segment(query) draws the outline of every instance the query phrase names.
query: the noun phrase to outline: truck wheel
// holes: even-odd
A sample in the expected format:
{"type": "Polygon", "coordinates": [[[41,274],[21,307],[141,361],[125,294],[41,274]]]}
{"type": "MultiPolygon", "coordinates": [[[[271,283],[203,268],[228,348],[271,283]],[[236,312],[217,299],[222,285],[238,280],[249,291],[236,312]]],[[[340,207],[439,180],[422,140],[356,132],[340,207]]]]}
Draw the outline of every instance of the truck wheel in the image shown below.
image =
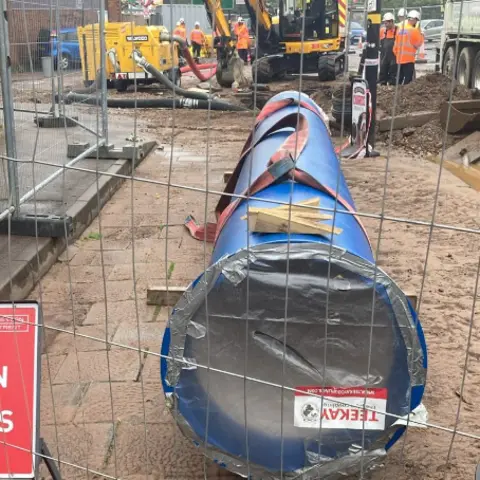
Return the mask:
{"type": "Polygon", "coordinates": [[[473,62],[471,80],[471,87],[475,89],[480,89],[480,49],[476,54],[474,59],[473,62]]]}
{"type": "Polygon", "coordinates": [[[262,57],[255,60],[252,64],[252,77],[254,82],[259,83],[269,83],[272,81],[274,74],[268,58],[262,57]]]}
{"type": "Polygon", "coordinates": [[[320,81],[330,81],[335,80],[336,76],[336,66],[335,57],[330,55],[320,55],[318,62],[318,77],[320,81]]]}
{"type": "Polygon", "coordinates": [[[453,78],[456,77],[456,72],[454,63],[455,57],[455,47],[451,46],[447,48],[444,54],[442,68],[442,73],[449,78],[453,78]]]}
{"type": "Polygon", "coordinates": [[[457,75],[458,83],[464,86],[469,87],[470,80],[472,72],[473,61],[474,57],[474,49],[471,47],[466,47],[461,50],[458,61],[457,70],[457,75]]]}
{"type": "Polygon", "coordinates": [[[129,81],[125,79],[119,79],[115,80],[115,88],[117,91],[118,92],[125,92],[127,89],[129,85],[129,81]]]}

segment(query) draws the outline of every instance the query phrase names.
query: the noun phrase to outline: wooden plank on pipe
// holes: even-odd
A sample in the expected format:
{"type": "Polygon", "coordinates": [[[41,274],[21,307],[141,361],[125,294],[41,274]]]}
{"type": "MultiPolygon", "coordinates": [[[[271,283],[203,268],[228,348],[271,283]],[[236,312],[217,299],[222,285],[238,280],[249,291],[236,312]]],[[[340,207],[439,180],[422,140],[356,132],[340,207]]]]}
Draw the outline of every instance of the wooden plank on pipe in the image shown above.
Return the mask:
{"type": "MultiPolygon", "coordinates": [[[[418,112],[410,113],[403,115],[398,115],[394,117],[393,126],[393,130],[398,130],[403,129],[409,127],[418,127],[422,126],[430,121],[438,118],[440,111],[424,111],[422,112],[418,112]]],[[[377,121],[379,131],[384,132],[391,130],[392,121],[392,117],[387,117],[377,121]]]]}
{"type": "Polygon", "coordinates": [[[174,306],[179,300],[187,288],[184,287],[170,286],[162,285],[160,286],[153,286],[147,288],[147,305],[170,306],[174,306]]]}

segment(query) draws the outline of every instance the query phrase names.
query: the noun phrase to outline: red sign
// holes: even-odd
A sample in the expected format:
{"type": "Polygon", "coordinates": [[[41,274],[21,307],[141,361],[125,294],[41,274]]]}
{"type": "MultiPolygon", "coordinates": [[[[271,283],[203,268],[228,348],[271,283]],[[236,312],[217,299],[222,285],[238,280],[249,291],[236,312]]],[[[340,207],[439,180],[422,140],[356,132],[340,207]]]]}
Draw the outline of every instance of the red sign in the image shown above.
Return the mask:
{"type": "Polygon", "coordinates": [[[39,306],[34,303],[16,303],[15,305],[9,304],[0,304],[0,478],[17,478],[28,479],[34,477],[35,456],[31,452],[37,450],[38,380],[39,363],[38,340],[39,330],[37,326],[39,317],[39,306]]]}

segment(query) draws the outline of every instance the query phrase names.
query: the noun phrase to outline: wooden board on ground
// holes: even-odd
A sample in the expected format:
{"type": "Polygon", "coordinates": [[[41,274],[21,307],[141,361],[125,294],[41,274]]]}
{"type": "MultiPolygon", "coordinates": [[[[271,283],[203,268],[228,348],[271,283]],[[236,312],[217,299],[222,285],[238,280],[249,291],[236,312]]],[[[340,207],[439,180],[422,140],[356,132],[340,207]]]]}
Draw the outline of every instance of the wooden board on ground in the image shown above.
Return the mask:
{"type": "Polygon", "coordinates": [[[154,286],[147,288],[147,305],[172,306],[176,304],[179,300],[185,291],[185,287],[168,286],[163,286],[154,286]]]}
{"type": "Polygon", "coordinates": [[[453,145],[446,150],[444,159],[450,161],[454,162],[458,164],[463,164],[463,155],[460,153],[465,149],[471,160],[475,159],[475,154],[478,154],[480,149],[480,131],[475,131],[463,139],[453,145]]]}
{"type": "MultiPolygon", "coordinates": [[[[152,286],[147,289],[147,305],[169,306],[171,307],[175,306],[178,301],[185,291],[186,291],[187,287],[168,287],[168,296],[166,286],[152,286]]],[[[405,292],[406,297],[408,298],[411,303],[414,310],[416,310],[418,301],[417,295],[411,293],[405,292]]]]}
{"type": "MultiPolygon", "coordinates": [[[[403,115],[395,115],[393,123],[393,130],[400,130],[409,127],[418,127],[422,126],[430,121],[439,118],[439,111],[424,111],[422,112],[414,112],[403,115]]],[[[378,127],[380,132],[390,131],[392,124],[392,117],[387,117],[377,121],[378,127]]]]}

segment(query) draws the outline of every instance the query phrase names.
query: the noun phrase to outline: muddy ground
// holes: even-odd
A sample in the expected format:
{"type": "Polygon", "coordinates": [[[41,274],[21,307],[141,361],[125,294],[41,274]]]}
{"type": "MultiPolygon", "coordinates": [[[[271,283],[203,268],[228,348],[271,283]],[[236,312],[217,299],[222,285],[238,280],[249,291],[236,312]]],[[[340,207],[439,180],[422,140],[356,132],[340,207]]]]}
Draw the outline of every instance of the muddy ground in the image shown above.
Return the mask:
{"type": "MultiPolygon", "coordinates": [[[[384,158],[344,161],[342,167],[359,211],[379,215],[382,211],[388,220],[365,219],[365,224],[380,266],[395,279],[404,290],[423,295],[420,306],[420,316],[425,332],[429,353],[429,371],[425,402],[431,424],[449,429],[454,428],[459,411],[458,433],[454,439],[452,434],[437,428],[413,429],[391,450],[384,467],[369,475],[374,480],[473,480],[475,466],[480,456],[480,441],[462,436],[461,432],[477,436],[480,429],[479,411],[480,407],[480,330],[477,310],[472,323],[472,308],[480,242],[478,235],[439,228],[429,229],[435,204],[437,224],[480,229],[480,196],[447,171],[443,171],[438,201],[434,195],[440,171],[435,164],[423,160],[417,155],[400,153],[399,149],[390,157],[386,190],[384,185],[386,164],[384,158]],[[459,398],[467,350],[469,354],[464,394],[459,398]],[[393,219],[417,221],[417,225],[393,219]],[[470,329],[473,334],[467,348],[470,329]]],[[[160,163],[151,158],[139,167],[138,174],[145,178],[204,188],[208,171],[210,181],[217,188],[223,170],[233,168],[255,119],[252,112],[230,113],[181,110],[139,110],[139,137],[155,138],[162,145],[164,156],[160,163]],[[171,145],[178,152],[197,157],[189,164],[169,162],[171,145]],[[208,166],[197,158],[206,156],[208,151],[208,166]]],[[[165,222],[166,188],[139,182],[134,198],[146,214],[135,223],[135,234],[139,242],[148,243],[158,252],[163,253],[162,236],[158,227],[165,222]],[[156,225],[149,230],[144,225],[149,214],[156,225]]],[[[170,222],[178,225],[189,212],[201,217],[205,207],[205,196],[191,190],[172,189],[170,222]]],[[[112,222],[115,242],[131,236],[130,224],[122,219],[130,201],[130,191],[124,187],[105,210],[112,222]]],[[[184,261],[178,261],[175,275],[186,281],[202,270],[203,260],[198,254],[190,258],[191,239],[179,242],[179,230],[175,236],[178,248],[176,255],[184,261]]],[[[162,461],[178,459],[179,465],[169,467],[169,475],[152,474],[151,478],[178,480],[203,479],[200,463],[194,463],[194,470],[178,470],[184,456],[170,453],[162,461]]],[[[439,104],[446,87],[437,85],[425,93],[427,82],[407,88],[413,91],[416,102],[439,104]],[[433,101],[431,91],[437,92],[433,101]]],[[[334,86],[320,86],[316,83],[305,87],[316,90],[319,103],[326,109],[334,86]]],[[[438,143],[439,132],[426,126],[411,136],[418,144],[433,136],[438,143]]],[[[110,125],[114,125],[117,116],[135,116],[132,110],[110,110],[110,125]]],[[[410,111],[416,107],[405,89],[402,93],[401,108],[410,111]]],[[[145,466],[130,459],[130,474],[143,474],[145,466]]],[[[158,271],[162,270],[160,256],[154,256],[147,260],[152,268],[158,261],[158,271]]],[[[274,86],[275,90],[295,88],[295,82],[274,86]]],[[[54,282],[59,269],[46,277],[46,281],[54,282]]],[[[217,197],[208,199],[210,216],[217,197]]],[[[380,100],[388,105],[387,92],[380,92],[380,100]]],[[[145,289],[148,282],[143,277],[139,287],[145,289]]],[[[426,151],[431,150],[429,145],[418,147],[426,151]]],[[[61,301],[60,295],[54,297],[56,303],[61,301]]],[[[156,365],[153,374],[159,376],[156,365]]],[[[468,95],[461,89],[459,95],[468,95]]],[[[380,152],[386,152],[380,144],[380,152]]]]}

